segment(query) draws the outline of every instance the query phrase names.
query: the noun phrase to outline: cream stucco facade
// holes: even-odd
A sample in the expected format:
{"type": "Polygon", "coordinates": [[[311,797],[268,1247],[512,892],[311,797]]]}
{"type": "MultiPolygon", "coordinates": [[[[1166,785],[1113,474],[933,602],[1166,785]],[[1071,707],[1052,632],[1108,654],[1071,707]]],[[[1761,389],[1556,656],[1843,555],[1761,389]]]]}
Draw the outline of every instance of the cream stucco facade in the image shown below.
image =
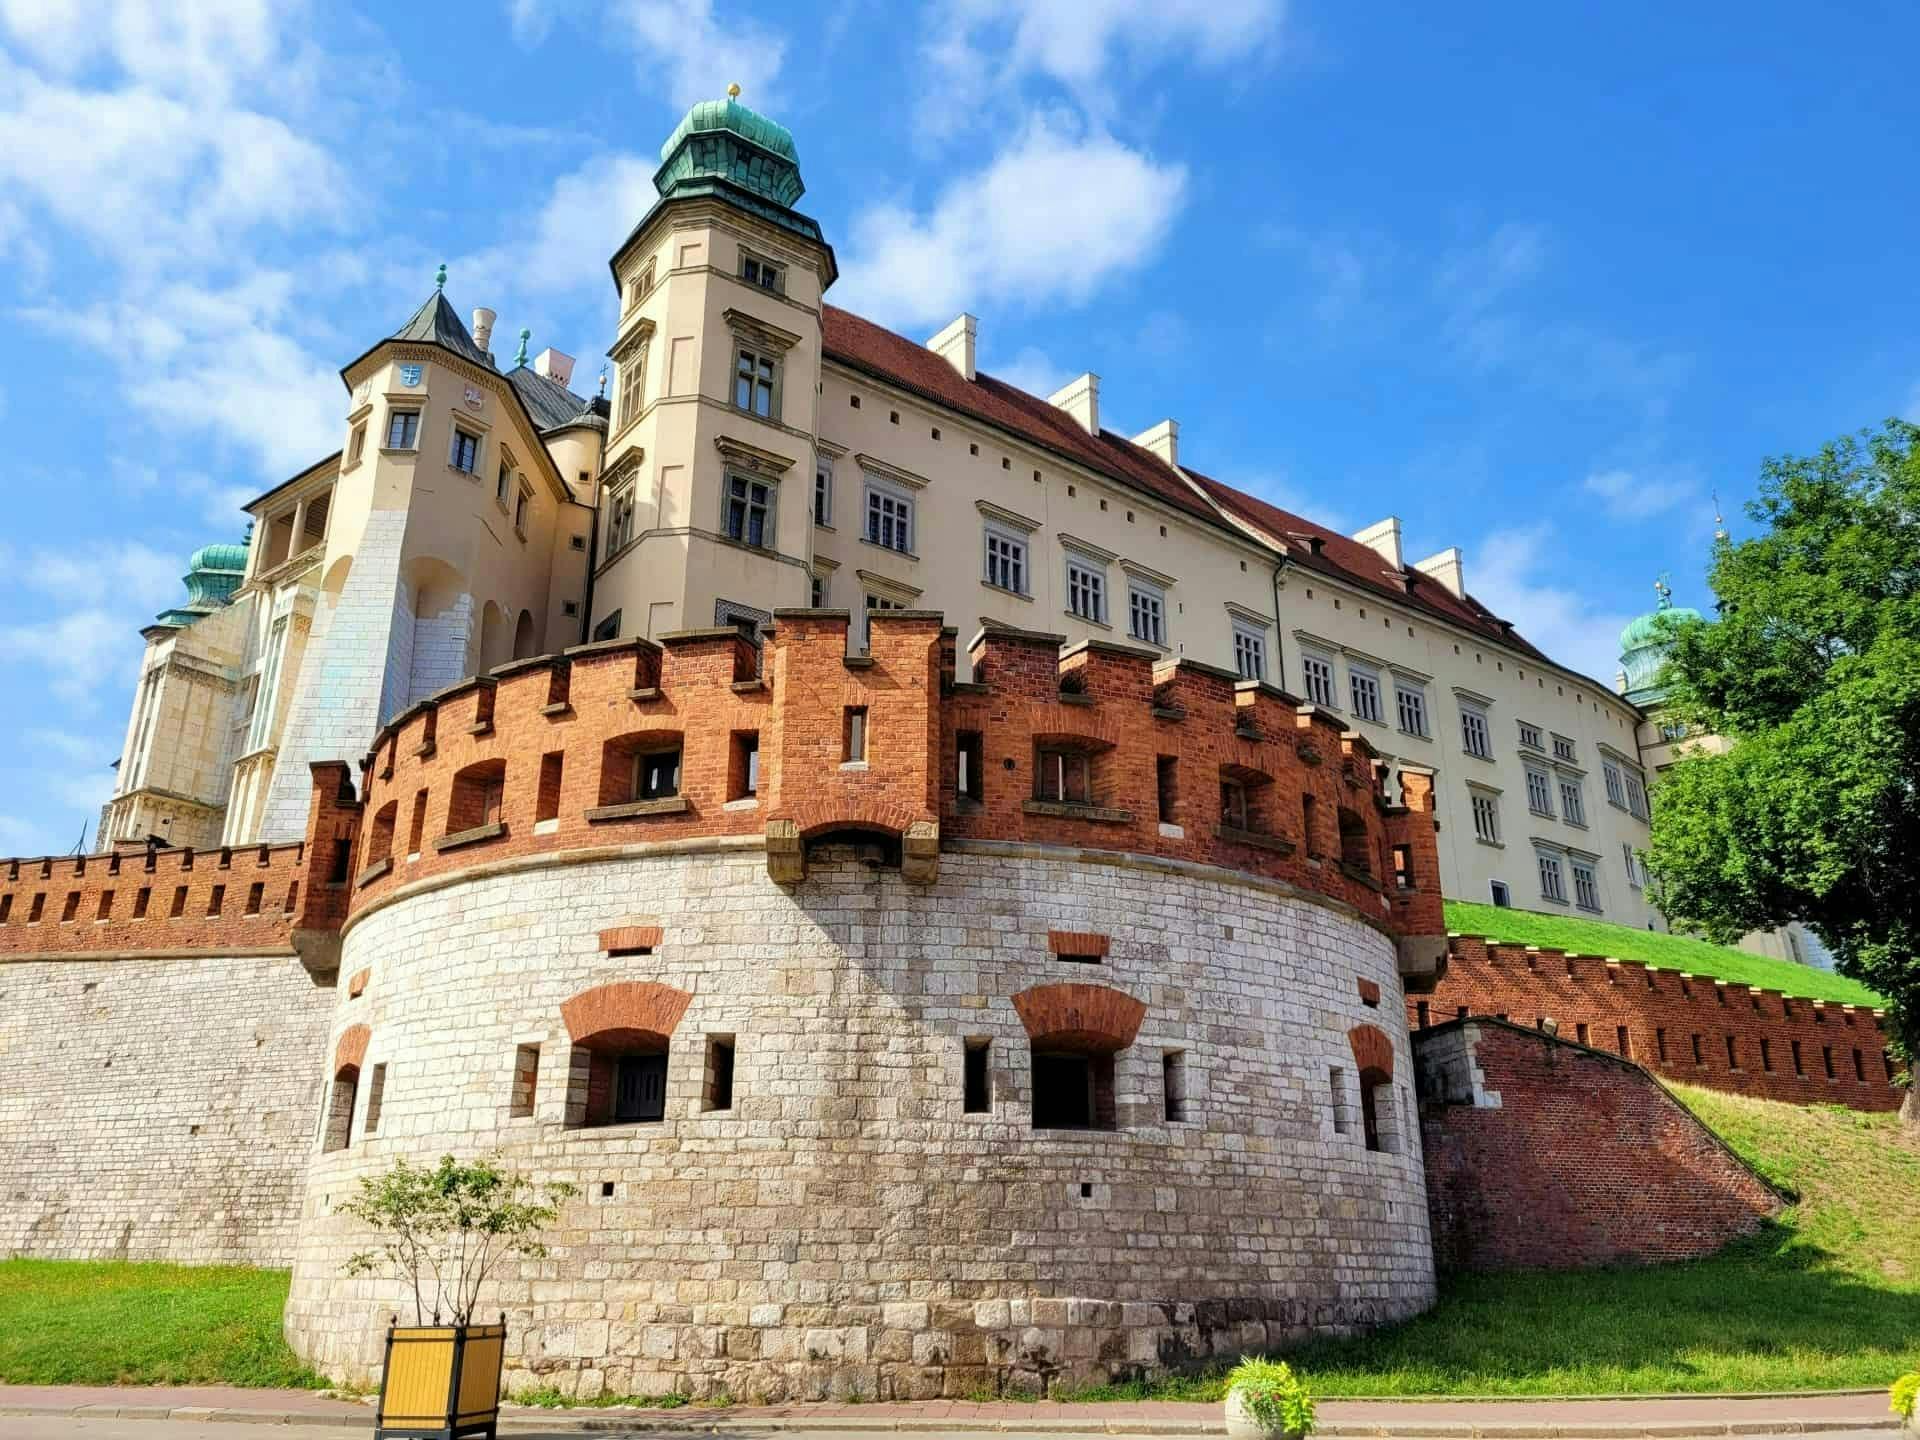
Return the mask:
{"type": "Polygon", "coordinates": [[[969,635],[983,620],[1199,660],[1269,681],[1336,714],[1391,759],[1435,772],[1443,881],[1447,894],[1657,926],[1636,855],[1647,839],[1641,712],[1605,686],[1552,662],[1470,597],[1457,550],[1406,564],[1395,520],[1343,537],[1189,469],[1171,419],[1129,439],[1103,426],[1093,373],[1043,400],[977,371],[978,321],[965,315],[921,345],[831,307],[835,257],[816,224],[792,208],[801,188],[790,136],[733,101],[692,113],[663,150],[659,202],[613,250],[606,398],[574,394],[569,359],[553,352],[504,370],[491,357],[492,312],[476,311],[471,332],[437,292],[400,331],[345,367],[342,450],[257,501],[247,571],[230,608],[153,638],[147,670],[183,676],[187,652],[205,672],[179,719],[154,724],[137,697],[107,839],[122,844],[187,828],[199,844],[295,839],[306,812],[309,761],[358,757],[380,723],[466,674],[577,643],[729,624],[761,629],[780,608],[816,605],[864,613],[884,607],[936,609],[969,635]]]}

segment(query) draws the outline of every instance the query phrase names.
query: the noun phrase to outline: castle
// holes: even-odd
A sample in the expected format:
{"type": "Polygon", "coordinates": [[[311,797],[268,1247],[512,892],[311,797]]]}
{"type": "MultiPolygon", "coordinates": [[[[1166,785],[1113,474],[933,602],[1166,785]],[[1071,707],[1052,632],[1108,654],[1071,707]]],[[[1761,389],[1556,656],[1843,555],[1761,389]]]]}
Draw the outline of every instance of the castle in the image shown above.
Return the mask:
{"type": "MultiPolygon", "coordinates": [[[[733,98],[694,106],[663,147],[658,202],[617,249],[613,397],[577,394],[566,355],[495,364],[489,310],[464,325],[438,288],[402,328],[347,365],[344,446],[253,503],[251,543],[197,553],[186,603],[153,626],[101,855],[0,862],[0,1040],[15,1083],[0,1104],[0,1245],[12,1252],[291,1263],[288,1338],[329,1374],[367,1377],[398,1290],[341,1268],[363,1241],[338,1206],[394,1157],[486,1152],[580,1187],[544,1261],[505,1280],[511,1371],[580,1392],[921,1396],[1078,1383],[1402,1319],[1431,1303],[1440,1258],[1526,1261],[1526,1247],[1472,1203],[1500,1186],[1578,1188],[1541,1095],[1611,1097],[1579,1165],[1646,1179],[1611,1229],[1535,1217],[1529,1237],[1577,1260],[1700,1254],[1769,1214],[1778,1200],[1648,1079],[1647,1002],[1601,963],[1448,940],[1441,895],[1522,896],[1645,925],[1643,712],[1538,652],[1467,593],[1457,550],[1405,565],[1396,521],[1341,537],[1181,465],[1172,420],[1129,440],[1101,427],[1095,375],[1041,401],[977,371],[971,316],[921,346],[824,304],[834,254],[804,214],[792,137],[733,98]],[[1638,1203],[1661,1206],[1658,1246],[1634,1232],[1638,1203]],[[1616,1055],[1565,1005],[1620,1029],[1616,1055]]],[[[1873,1016],[1847,1009],[1856,1066],[1824,1094],[1882,1104],[1873,1016]]]]}

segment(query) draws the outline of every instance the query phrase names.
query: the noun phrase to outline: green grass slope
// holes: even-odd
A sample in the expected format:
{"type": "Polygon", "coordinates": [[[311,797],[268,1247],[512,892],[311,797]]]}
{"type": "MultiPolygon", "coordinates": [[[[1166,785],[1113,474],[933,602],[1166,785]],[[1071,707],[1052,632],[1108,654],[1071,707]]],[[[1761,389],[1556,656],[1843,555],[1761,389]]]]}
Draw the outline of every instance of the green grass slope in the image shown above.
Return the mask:
{"type": "Polygon", "coordinates": [[[153,1263],[73,1262],[16,1259],[0,1261],[0,1382],[15,1384],[156,1384],[312,1388],[325,1383],[297,1360],[282,1336],[282,1318],[290,1283],[289,1272],[230,1267],[187,1267],[153,1263]]]}
{"type": "Polygon", "coordinates": [[[1832,973],[1699,940],[1576,917],[1535,912],[1451,899],[1444,903],[1448,930],[1504,942],[1617,958],[1776,991],[1794,997],[1876,1007],[1884,1006],[1881,997],[1857,982],[1832,973]]]}

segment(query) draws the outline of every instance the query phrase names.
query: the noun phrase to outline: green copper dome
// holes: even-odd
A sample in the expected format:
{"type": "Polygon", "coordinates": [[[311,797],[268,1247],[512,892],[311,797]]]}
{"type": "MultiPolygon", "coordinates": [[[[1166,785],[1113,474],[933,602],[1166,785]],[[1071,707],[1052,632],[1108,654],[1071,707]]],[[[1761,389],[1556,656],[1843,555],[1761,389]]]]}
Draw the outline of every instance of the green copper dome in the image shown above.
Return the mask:
{"type": "Polygon", "coordinates": [[[157,617],[158,624],[172,628],[182,628],[230,603],[233,593],[244,580],[249,548],[244,544],[215,543],[197,549],[189,559],[189,572],[184,578],[188,596],[186,604],[167,610],[157,617]]]}
{"type": "Polygon", "coordinates": [[[1621,665],[1626,679],[1625,697],[1639,706],[1657,703],[1666,693],[1657,681],[1675,630],[1684,623],[1704,619],[1696,609],[1673,606],[1670,589],[1663,578],[1654,584],[1659,597],[1656,609],[1633,619],[1620,634],[1621,665]]]}
{"type": "Polygon", "coordinates": [[[688,111],[661,148],[662,163],[655,177],[655,187],[664,199],[682,193],[700,193],[714,182],[730,185],[784,209],[793,205],[804,192],[796,149],[790,131],[744,105],[730,94],[727,99],[698,102],[688,111]]]}

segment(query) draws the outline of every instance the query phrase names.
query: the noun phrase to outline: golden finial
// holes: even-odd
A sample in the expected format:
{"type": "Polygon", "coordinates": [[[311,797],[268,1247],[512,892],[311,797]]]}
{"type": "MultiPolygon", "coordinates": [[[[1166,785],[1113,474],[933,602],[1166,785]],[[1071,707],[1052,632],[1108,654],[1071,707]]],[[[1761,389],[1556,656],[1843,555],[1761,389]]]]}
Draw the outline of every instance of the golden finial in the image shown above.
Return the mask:
{"type": "Polygon", "coordinates": [[[730,99],[737,99],[742,92],[739,84],[737,82],[728,84],[726,93],[730,99]]]}

